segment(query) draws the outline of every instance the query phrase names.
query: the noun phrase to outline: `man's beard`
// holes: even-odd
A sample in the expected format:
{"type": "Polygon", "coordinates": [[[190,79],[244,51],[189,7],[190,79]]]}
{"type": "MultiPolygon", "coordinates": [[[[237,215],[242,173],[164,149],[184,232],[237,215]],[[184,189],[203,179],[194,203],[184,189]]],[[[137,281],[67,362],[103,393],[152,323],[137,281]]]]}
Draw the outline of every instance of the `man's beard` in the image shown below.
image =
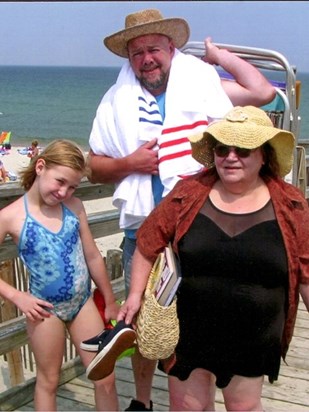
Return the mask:
{"type": "Polygon", "coordinates": [[[156,90],[161,88],[166,85],[167,81],[167,74],[165,73],[161,73],[159,78],[156,80],[152,82],[149,81],[141,76],[139,79],[140,83],[148,90],[156,90]]]}

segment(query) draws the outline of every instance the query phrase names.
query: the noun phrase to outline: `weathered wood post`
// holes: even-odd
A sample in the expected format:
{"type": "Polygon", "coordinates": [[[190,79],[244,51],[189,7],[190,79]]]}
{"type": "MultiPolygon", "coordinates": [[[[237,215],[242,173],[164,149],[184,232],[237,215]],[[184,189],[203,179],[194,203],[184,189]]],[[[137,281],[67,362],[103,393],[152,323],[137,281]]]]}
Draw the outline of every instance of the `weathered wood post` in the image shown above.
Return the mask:
{"type": "MultiPolygon", "coordinates": [[[[8,362],[9,374],[11,386],[14,386],[25,381],[24,376],[22,358],[22,354],[20,349],[16,349],[6,354],[7,362],[8,362]]],[[[15,287],[14,271],[13,264],[13,260],[6,261],[0,262],[0,278],[15,287]]],[[[2,321],[10,320],[15,318],[17,310],[14,304],[8,301],[2,301],[1,313],[2,317],[2,321]]]]}
{"type": "Polygon", "coordinates": [[[122,250],[116,249],[108,249],[106,253],[106,265],[110,280],[113,280],[122,277],[123,270],[122,259],[122,250]]]}

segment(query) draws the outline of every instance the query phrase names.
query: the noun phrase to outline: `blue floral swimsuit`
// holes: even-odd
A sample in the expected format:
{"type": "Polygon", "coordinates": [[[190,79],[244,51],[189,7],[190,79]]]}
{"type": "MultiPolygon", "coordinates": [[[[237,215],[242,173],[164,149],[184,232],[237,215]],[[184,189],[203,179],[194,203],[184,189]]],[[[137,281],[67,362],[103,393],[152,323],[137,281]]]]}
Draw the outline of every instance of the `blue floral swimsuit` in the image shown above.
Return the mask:
{"type": "Polygon", "coordinates": [[[64,321],[72,321],[90,296],[90,291],[91,281],[85,260],[81,241],[79,233],[79,221],[75,214],[62,204],[63,222],[59,233],[54,233],[44,227],[29,214],[26,195],[24,195],[24,202],[26,217],[22,230],[18,247],[20,256],[27,268],[30,274],[29,279],[29,290],[32,295],[45,300],[53,304],[54,308],[49,311],[64,321]]]}

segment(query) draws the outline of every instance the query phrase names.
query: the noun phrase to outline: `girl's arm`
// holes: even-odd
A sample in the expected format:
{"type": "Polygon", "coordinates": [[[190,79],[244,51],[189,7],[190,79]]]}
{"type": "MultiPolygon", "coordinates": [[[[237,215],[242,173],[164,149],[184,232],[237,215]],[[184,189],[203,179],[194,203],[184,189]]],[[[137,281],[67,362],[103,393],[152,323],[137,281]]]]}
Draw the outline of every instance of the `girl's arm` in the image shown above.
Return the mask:
{"type": "Polygon", "coordinates": [[[87,217],[84,207],[81,201],[75,198],[74,201],[74,208],[80,220],[80,234],[84,253],[89,272],[92,279],[104,297],[105,303],[106,304],[105,315],[107,320],[116,319],[119,309],[119,307],[116,301],[108,275],[105,263],[92,235],[88,224],[87,217]]]}

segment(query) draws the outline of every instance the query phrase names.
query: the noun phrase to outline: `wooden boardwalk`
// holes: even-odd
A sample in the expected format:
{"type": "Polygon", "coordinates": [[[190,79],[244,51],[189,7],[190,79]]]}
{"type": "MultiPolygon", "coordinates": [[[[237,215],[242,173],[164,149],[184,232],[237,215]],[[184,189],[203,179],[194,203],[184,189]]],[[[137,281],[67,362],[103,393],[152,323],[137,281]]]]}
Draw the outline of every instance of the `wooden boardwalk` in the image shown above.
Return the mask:
{"type": "MultiPolygon", "coordinates": [[[[302,302],[299,309],[294,337],[287,358],[287,365],[283,363],[280,372],[279,380],[272,385],[265,381],[263,392],[263,405],[265,410],[269,412],[274,411],[287,411],[292,412],[305,411],[309,411],[309,316],[302,302]]],[[[58,411],[94,411],[94,397],[92,384],[83,374],[67,383],[60,386],[58,392],[58,411]]],[[[131,399],[134,395],[134,386],[130,360],[126,358],[117,362],[116,372],[117,380],[117,388],[119,396],[120,408],[123,411],[129,404],[131,399]]],[[[167,385],[167,379],[165,375],[157,370],[154,380],[152,397],[154,402],[154,410],[161,411],[168,411],[169,407],[167,385]]],[[[221,391],[217,389],[216,402],[216,411],[225,411],[221,391]]],[[[33,411],[33,402],[31,402],[18,409],[18,411],[33,411]]]]}

